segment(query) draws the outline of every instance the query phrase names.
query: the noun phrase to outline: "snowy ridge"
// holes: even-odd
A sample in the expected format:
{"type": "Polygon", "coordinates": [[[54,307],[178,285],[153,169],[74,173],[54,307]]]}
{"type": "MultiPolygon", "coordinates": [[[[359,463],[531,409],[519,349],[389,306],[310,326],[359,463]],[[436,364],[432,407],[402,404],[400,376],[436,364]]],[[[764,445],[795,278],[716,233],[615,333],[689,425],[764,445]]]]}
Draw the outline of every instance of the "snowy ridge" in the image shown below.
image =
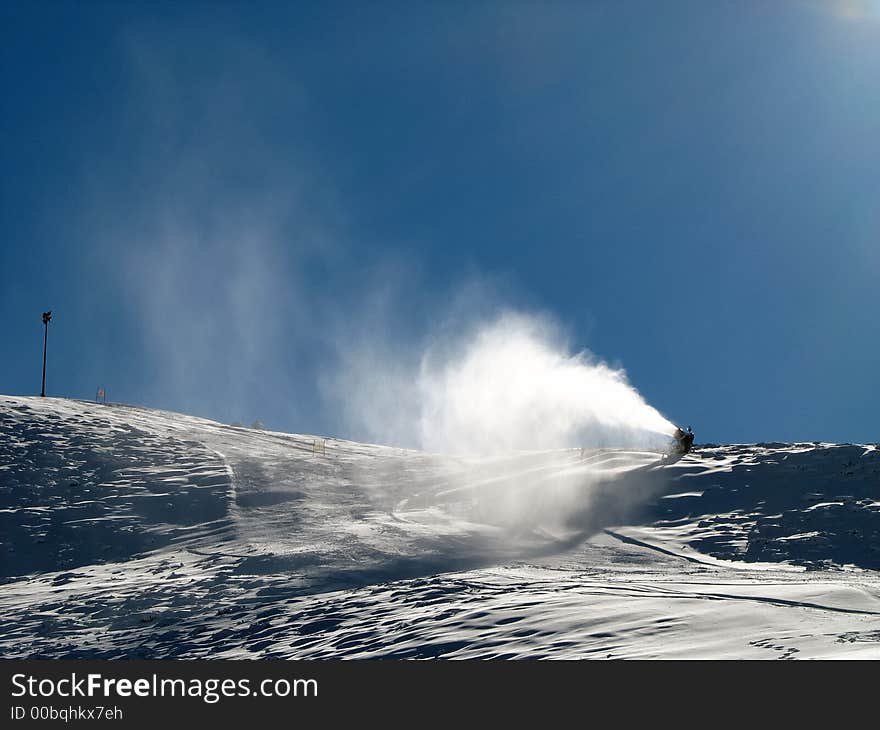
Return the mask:
{"type": "Polygon", "coordinates": [[[0,649],[3,657],[544,657],[880,657],[880,532],[880,450],[870,445],[771,444],[706,447],[680,460],[647,451],[546,451],[486,459],[462,458],[328,439],[325,454],[314,453],[312,436],[238,428],[168,412],[54,399],[0,397],[0,649]]]}

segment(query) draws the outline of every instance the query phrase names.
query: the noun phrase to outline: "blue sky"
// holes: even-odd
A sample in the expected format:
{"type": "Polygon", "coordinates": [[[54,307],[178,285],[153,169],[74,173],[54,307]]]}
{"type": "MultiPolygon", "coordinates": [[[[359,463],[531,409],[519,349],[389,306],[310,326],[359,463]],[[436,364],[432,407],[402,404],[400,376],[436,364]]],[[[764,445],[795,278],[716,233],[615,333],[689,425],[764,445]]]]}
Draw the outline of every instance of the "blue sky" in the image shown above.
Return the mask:
{"type": "Polygon", "coordinates": [[[51,309],[48,393],[88,399],[103,384],[111,399],[179,410],[228,421],[262,420],[275,429],[350,434],[327,401],[327,378],[348,339],[373,336],[404,351],[443,323],[504,306],[548,313],[560,322],[573,343],[624,369],[649,403],[709,441],[880,440],[880,293],[880,2],[860,1],[638,2],[610,0],[574,3],[109,3],[9,2],[0,11],[4,111],[0,118],[0,321],[3,327],[0,392],[39,393],[43,309],[51,309]]]}

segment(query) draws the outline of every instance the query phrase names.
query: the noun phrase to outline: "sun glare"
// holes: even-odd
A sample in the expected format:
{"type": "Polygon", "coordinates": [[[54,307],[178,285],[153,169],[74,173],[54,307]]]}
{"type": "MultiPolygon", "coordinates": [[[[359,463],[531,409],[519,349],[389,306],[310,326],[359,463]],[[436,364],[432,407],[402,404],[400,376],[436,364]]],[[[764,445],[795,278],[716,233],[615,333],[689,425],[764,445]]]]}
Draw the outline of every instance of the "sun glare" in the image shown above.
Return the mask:
{"type": "Polygon", "coordinates": [[[880,20],[880,0],[826,0],[820,4],[828,6],[835,15],[853,21],[880,20]]]}

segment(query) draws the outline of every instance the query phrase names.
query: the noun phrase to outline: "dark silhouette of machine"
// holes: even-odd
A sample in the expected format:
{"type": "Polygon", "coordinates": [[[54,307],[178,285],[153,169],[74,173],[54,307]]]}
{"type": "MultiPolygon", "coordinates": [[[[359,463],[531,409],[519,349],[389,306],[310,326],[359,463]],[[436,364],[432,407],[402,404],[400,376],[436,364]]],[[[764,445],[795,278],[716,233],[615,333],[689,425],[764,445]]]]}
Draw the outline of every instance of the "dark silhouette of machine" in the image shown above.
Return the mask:
{"type": "Polygon", "coordinates": [[[694,439],[694,433],[689,425],[686,430],[678,426],[673,436],[674,441],[673,448],[673,453],[683,455],[692,450],[694,439]]]}

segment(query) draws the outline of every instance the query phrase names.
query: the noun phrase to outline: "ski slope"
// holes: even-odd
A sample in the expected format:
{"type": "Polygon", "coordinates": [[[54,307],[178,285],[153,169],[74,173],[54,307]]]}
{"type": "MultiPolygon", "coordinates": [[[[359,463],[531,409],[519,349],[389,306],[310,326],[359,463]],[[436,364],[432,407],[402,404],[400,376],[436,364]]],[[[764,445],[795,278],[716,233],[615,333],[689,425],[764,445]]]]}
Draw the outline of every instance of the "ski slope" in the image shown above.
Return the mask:
{"type": "Polygon", "coordinates": [[[247,429],[157,410],[55,399],[0,396],[0,657],[37,658],[880,658],[880,449],[870,445],[792,444],[706,446],[679,460],[648,451],[561,450],[488,458],[453,457],[326,438],[322,454],[313,436],[247,429]]]}

